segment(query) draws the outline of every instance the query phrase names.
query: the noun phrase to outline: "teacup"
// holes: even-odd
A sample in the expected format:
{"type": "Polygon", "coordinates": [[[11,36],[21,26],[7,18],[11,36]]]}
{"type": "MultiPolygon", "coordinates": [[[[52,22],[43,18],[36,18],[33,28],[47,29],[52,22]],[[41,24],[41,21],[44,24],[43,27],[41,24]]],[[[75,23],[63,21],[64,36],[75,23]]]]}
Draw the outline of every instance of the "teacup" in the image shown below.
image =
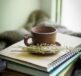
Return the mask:
{"type": "Polygon", "coordinates": [[[24,36],[24,42],[26,46],[30,45],[28,42],[29,38],[32,38],[32,44],[34,45],[46,43],[44,44],[54,44],[56,41],[56,29],[55,28],[50,26],[46,26],[40,25],[41,26],[36,26],[31,29],[31,36],[27,35],[24,36]]]}

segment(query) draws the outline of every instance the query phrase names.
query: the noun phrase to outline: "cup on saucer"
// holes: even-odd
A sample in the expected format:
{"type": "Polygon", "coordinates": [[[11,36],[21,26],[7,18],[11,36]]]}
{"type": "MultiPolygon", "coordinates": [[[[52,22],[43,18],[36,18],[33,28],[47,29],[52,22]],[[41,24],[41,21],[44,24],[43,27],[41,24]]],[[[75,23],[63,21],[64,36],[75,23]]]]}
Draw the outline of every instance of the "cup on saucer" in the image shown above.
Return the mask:
{"type": "Polygon", "coordinates": [[[24,38],[24,42],[26,46],[30,45],[28,42],[29,38],[32,38],[32,44],[34,45],[41,44],[45,44],[43,43],[48,44],[55,44],[56,42],[56,33],[57,35],[56,30],[54,27],[41,25],[40,26],[36,26],[31,29],[31,36],[29,35],[25,35],[24,38]]]}

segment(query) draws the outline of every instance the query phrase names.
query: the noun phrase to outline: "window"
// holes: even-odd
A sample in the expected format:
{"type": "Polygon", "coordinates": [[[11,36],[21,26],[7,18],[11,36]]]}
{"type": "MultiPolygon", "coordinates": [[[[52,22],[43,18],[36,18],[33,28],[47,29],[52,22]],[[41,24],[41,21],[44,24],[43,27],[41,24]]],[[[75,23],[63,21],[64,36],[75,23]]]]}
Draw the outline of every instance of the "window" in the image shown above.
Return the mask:
{"type": "Polygon", "coordinates": [[[52,9],[51,18],[52,20],[56,22],[54,23],[60,24],[61,22],[61,12],[62,8],[61,10],[62,6],[62,0],[51,0],[51,11],[52,9]]]}
{"type": "Polygon", "coordinates": [[[81,32],[81,0],[62,0],[62,13],[61,20],[61,24],[65,26],[69,29],[75,32],[81,32]]]}

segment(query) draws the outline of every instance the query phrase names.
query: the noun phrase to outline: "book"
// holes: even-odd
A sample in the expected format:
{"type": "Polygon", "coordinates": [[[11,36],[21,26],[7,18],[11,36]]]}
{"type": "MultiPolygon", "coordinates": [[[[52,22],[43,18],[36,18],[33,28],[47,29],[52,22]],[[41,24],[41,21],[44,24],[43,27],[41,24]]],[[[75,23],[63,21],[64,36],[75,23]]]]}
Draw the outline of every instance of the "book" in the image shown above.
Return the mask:
{"type": "Polygon", "coordinates": [[[60,74],[59,72],[59,76],[71,76],[71,74],[74,68],[74,62],[72,62],[72,63],[68,65],[68,67],[64,69],[60,74]]]}
{"type": "MultiPolygon", "coordinates": [[[[29,67],[40,70],[41,71],[43,71],[47,73],[48,71],[48,73],[55,68],[56,68],[62,64],[66,61],[78,54],[78,52],[81,50],[76,51],[75,49],[72,53],[72,51],[69,52],[65,50],[66,51],[60,51],[58,54],[49,56],[39,56],[30,54],[26,51],[24,51],[18,46],[25,46],[24,43],[23,39],[22,41],[19,42],[1,51],[0,52],[0,58],[10,61],[14,63],[17,63],[23,65],[27,67],[29,67]]],[[[62,34],[57,34],[57,41],[61,43],[62,46],[67,46],[65,45],[75,47],[76,46],[80,44],[81,44],[81,39],[76,37],[66,35],[62,34]]]]}
{"type": "Polygon", "coordinates": [[[65,73],[62,73],[66,69],[66,72],[68,71],[68,67],[70,69],[69,66],[72,66],[76,61],[79,58],[79,56],[81,53],[78,54],[74,56],[65,62],[57,68],[54,68],[52,71],[49,72],[45,72],[45,71],[40,71],[40,69],[35,69],[36,68],[29,67],[21,64],[23,64],[15,63],[15,62],[8,61],[7,68],[17,71],[19,71],[19,72],[26,73],[26,74],[35,75],[35,76],[66,76],[66,74],[65,73]],[[62,73],[62,74],[61,74],[62,73]]]}

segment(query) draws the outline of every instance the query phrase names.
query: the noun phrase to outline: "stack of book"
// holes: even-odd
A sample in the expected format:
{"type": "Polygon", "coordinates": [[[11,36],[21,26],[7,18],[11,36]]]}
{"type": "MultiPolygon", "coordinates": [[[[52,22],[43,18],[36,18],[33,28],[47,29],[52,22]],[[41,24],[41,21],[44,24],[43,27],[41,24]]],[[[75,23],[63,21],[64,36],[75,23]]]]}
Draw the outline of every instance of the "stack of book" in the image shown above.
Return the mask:
{"type": "Polygon", "coordinates": [[[79,38],[74,37],[61,34],[58,34],[58,40],[62,45],[63,47],[63,43],[65,47],[65,43],[68,47],[68,45],[70,46],[74,45],[73,46],[76,48],[70,51],[59,51],[57,54],[53,55],[43,56],[39,55],[35,55],[31,54],[26,51],[22,50],[19,46],[25,46],[23,40],[5,49],[1,51],[0,52],[0,58],[1,58],[7,61],[7,68],[17,71],[32,75],[39,76],[69,76],[71,71],[72,71],[73,66],[79,56],[80,56],[81,52],[81,39],[79,38]],[[64,38],[65,40],[65,41],[63,40],[64,38]],[[69,40],[70,42],[67,41],[69,40]],[[65,42],[66,40],[66,44],[65,42]]]}

